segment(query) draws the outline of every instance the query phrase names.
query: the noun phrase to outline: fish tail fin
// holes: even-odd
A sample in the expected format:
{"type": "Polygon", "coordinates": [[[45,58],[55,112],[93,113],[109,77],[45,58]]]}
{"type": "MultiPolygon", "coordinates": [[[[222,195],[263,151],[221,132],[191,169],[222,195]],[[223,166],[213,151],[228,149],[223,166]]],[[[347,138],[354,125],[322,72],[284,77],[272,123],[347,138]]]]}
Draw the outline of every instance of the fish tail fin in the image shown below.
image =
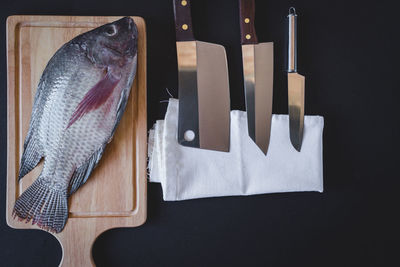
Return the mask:
{"type": "Polygon", "coordinates": [[[32,220],[32,224],[36,224],[41,228],[53,232],[58,233],[62,231],[68,218],[68,211],[67,192],[66,192],[52,188],[40,177],[29,187],[28,187],[16,201],[13,212],[14,218],[18,217],[20,221],[26,221],[26,223],[32,220]]]}

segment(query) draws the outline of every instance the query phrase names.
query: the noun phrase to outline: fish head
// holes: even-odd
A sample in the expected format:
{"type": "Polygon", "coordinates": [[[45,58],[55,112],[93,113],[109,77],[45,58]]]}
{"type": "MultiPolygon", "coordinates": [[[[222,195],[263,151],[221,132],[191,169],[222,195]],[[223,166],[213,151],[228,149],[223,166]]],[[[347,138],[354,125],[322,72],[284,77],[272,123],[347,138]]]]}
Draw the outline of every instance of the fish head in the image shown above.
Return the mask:
{"type": "Polygon", "coordinates": [[[137,53],[137,43],[138,31],[135,22],[129,17],[125,17],[109,24],[106,24],[83,35],[80,41],[82,43],[81,47],[84,47],[89,58],[97,67],[122,68],[133,61],[137,53]]]}

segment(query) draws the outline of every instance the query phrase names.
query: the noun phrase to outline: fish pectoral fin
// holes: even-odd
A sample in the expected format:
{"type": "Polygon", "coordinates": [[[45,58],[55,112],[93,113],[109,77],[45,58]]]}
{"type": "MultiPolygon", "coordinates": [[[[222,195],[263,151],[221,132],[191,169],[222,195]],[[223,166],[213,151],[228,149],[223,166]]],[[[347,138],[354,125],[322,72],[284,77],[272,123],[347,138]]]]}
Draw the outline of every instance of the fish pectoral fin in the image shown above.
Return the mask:
{"type": "Polygon", "coordinates": [[[69,196],[78,190],[78,188],[84,184],[88,179],[90,175],[93,170],[97,165],[102,156],[103,153],[106,146],[106,144],[104,144],[96,151],[95,151],[87,161],[79,167],[77,168],[73,174],[69,184],[69,189],[68,196],[69,196]]]}
{"type": "Polygon", "coordinates": [[[110,136],[110,141],[114,134],[117,126],[118,126],[119,123],[125,110],[128,101],[129,93],[129,89],[125,90],[124,89],[121,93],[120,99],[118,105],[117,111],[116,118],[112,132],[110,136]]]}
{"type": "Polygon", "coordinates": [[[19,172],[18,180],[22,179],[22,178],[34,168],[35,168],[40,161],[43,156],[42,148],[36,135],[32,133],[30,128],[24,144],[24,150],[22,155],[20,167],[19,172]]]}
{"type": "Polygon", "coordinates": [[[75,110],[70,119],[67,128],[68,128],[76,121],[91,111],[98,108],[108,100],[112,93],[114,88],[115,88],[119,81],[119,79],[114,76],[111,72],[107,72],[107,74],[94,86],[87,92],[82,100],[78,105],[75,110]]]}

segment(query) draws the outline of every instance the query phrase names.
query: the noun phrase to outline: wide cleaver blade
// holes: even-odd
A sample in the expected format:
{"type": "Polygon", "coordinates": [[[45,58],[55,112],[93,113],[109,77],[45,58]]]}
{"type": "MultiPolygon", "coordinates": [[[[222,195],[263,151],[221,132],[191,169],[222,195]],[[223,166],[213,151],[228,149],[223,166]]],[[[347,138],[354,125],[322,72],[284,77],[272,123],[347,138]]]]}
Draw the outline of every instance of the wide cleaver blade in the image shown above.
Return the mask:
{"type": "Polygon", "coordinates": [[[189,41],[187,42],[177,42],[179,93],[180,102],[179,107],[178,140],[180,144],[187,146],[222,151],[229,151],[230,141],[230,104],[228,72],[226,55],[224,47],[220,45],[199,41],[189,41]]]}
{"type": "Polygon", "coordinates": [[[182,1],[178,0],[174,0],[174,9],[178,68],[179,92],[178,133],[178,142],[185,146],[224,151],[229,151],[230,139],[230,106],[229,83],[227,61],[225,50],[223,46],[206,42],[197,41],[194,37],[192,27],[190,4],[189,0],[182,1]]]}

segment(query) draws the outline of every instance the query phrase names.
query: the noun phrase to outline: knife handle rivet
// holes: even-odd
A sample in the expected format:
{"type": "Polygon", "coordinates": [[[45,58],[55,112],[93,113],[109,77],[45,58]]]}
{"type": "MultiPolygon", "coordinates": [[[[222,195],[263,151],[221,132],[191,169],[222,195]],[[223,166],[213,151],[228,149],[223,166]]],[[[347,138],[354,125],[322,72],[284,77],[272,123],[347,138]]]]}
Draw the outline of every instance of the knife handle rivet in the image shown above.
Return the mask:
{"type": "Polygon", "coordinates": [[[249,18],[245,18],[244,21],[247,25],[250,21],[250,19],[249,18]]]}
{"type": "Polygon", "coordinates": [[[245,38],[248,40],[251,39],[251,35],[250,34],[246,34],[245,38]]]}
{"type": "Polygon", "coordinates": [[[182,27],[183,30],[187,30],[188,29],[188,25],[187,24],[183,24],[182,27]]]}
{"type": "Polygon", "coordinates": [[[184,6],[188,5],[187,4],[187,1],[183,0],[182,2],[181,0],[181,5],[184,6]]]}

